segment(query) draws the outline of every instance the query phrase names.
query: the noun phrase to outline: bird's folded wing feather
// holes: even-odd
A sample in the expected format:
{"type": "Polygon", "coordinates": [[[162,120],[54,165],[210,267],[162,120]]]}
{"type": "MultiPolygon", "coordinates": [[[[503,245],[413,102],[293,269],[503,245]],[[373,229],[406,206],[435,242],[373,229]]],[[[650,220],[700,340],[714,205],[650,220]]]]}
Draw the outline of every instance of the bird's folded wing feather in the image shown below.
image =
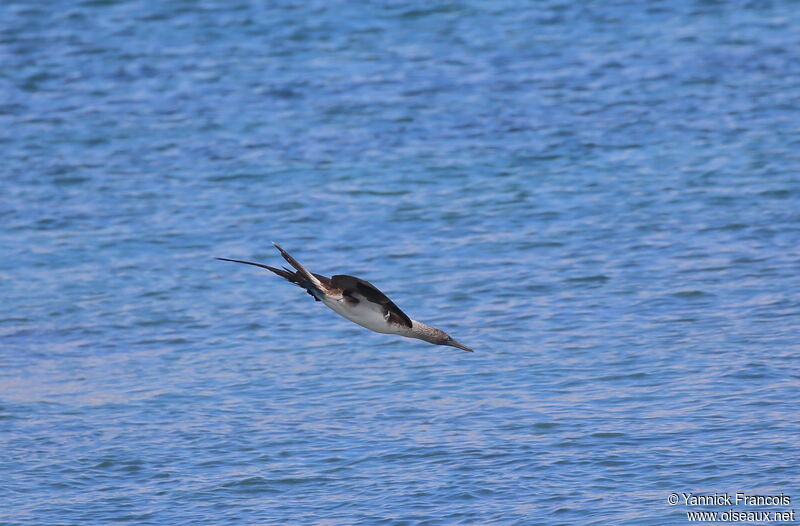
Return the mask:
{"type": "Polygon", "coordinates": [[[412,324],[411,320],[401,309],[376,287],[367,281],[352,276],[344,275],[335,275],[331,277],[331,286],[342,289],[344,295],[346,295],[357,292],[369,301],[381,305],[388,316],[390,321],[407,327],[412,329],[412,324]]]}

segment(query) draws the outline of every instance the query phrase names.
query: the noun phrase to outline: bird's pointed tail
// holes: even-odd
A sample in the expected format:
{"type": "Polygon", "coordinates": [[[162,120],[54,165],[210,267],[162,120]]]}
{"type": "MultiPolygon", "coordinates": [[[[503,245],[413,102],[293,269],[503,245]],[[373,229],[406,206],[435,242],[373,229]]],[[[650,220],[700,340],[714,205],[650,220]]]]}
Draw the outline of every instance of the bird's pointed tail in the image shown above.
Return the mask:
{"type": "Polygon", "coordinates": [[[297,261],[276,243],[272,243],[288,263],[293,267],[315,287],[323,293],[326,289],[326,288],[317,277],[316,277],[297,261]]]}

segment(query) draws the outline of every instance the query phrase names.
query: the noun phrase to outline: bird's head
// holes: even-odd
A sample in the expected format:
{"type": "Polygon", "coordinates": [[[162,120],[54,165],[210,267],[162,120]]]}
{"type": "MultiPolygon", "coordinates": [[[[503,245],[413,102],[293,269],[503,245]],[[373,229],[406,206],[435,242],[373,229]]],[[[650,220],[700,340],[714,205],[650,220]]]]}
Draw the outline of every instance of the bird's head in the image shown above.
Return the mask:
{"type": "Polygon", "coordinates": [[[445,332],[439,329],[415,320],[411,320],[413,325],[411,332],[403,335],[405,336],[420,339],[436,345],[443,345],[455,347],[470,352],[474,352],[474,350],[458,342],[445,332]]]}
{"type": "Polygon", "coordinates": [[[443,345],[455,347],[470,352],[474,352],[474,350],[460,343],[445,332],[437,328],[429,327],[430,330],[426,330],[423,339],[431,343],[438,345],[443,345]]]}
{"type": "Polygon", "coordinates": [[[460,343],[448,335],[445,334],[446,338],[438,343],[440,345],[445,345],[454,347],[470,352],[474,352],[474,350],[460,343]]]}

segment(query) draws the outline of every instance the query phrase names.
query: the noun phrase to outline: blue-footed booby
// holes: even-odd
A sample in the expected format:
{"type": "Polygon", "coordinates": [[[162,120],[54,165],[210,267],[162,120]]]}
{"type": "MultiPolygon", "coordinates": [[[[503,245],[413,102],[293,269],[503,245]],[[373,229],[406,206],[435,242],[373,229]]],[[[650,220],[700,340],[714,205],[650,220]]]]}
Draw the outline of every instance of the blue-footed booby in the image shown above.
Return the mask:
{"type": "Polygon", "coordinates": [[[460,343],[441,330],[410,318],[376,287],[367,281],[348,275],[335,275],[330,278],[310,272],[277,244],[273,243],[282,256],[295,270],[293,271],[285,266],[281,269],[253,262],[224,258],[216,259],[261,267],[268,270],[306,290],[316,301],[320,301],[339,315],[357,324],[379,333],[395,334],[410,338],[420,339],[433,344],[450,346],[474,353],[472,349],[460,343]]]}

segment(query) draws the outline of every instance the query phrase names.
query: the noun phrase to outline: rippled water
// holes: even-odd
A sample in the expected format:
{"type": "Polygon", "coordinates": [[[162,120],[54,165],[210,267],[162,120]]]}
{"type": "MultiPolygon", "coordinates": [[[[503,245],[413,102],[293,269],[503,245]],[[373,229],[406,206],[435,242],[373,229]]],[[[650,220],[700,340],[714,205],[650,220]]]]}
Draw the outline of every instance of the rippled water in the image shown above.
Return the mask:
{"type": "Polygon", "coordinates": [[[0,478],[0,522],[7,524],[628,524],[686,524],[688,506],[667,504],[670,492],[789,494],[799,508],[800,274],[800,20],[794,2],[424,2],[420,3],[86,1],[4,1],[0,9],[0,139],[2,191],[0,202],[0,478]],[[413,317],[441,327],[478,351],[473,354],[367,331],[338,317],[297,289],[261,270],[213,260],[217,255],[280,264],[274,239],[315,272],[356,274],[376,284],[413,317]]]}

